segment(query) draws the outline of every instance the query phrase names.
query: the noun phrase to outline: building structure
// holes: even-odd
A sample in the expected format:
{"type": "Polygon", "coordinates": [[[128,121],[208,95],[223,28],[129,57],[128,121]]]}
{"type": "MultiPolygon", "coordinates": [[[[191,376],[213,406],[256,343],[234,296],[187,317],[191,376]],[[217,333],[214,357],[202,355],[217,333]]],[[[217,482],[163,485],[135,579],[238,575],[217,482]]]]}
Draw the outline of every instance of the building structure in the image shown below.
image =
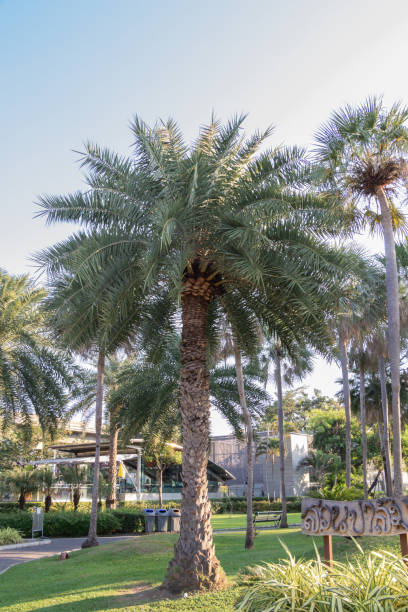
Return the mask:
{"type": "MultiPolygon", "coordinates": [[[[245,440],[240,440],[234,434],[220,436],[211,436],[210,457],[213,462],[222,467],[233,475],[236,479],[227,483],[229,495],[245,496],[247,492],[247,472],[248,468],[246,444],[245,440]]],[[[303,470],[298,469],[299,462],[309,453],[309,444],[308,435],[304,433],[290,433],[285,436],[285,474],[286,496],[301,496],[310,485],[309,474],[303,470]]],[[[279,458],[276,453],[272,458],[262,455],[255,458],[254,467],[254,496],[269,496],[273,498],[280,498],[280,475],[279,458]]],[[[258,431],[256,435],[256,444],[263,440],[277,437],[266,431],[258,431]]]]}

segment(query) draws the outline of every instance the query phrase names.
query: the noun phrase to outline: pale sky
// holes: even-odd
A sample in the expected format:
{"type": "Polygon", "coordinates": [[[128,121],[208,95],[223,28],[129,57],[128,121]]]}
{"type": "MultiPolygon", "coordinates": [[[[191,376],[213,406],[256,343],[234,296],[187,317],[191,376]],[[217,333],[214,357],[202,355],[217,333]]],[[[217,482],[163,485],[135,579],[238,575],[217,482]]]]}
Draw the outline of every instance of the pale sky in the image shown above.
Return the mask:
{"type": "MultiPolygon", "coordinates": [[[[383,94],[386,104],[399,99],[408,104],[408,84],[406,65],[408,57],[408,2],[404,0],[338,0],[208,0],[199,3],[188,0],[58,0],[0,0],[0,163],[1,187],[0,266],[13,273],[30,271],[29,255],[64,237],[71,229],[66,226],[45,227],[42,219],[33,220],[36,198],[42,193],[62,193],[80,188],[83,184],[74,152],[88,139],[127,154],[132,141],[128,123],[136,112],[149,123],[173,115],[189,140],[195,136],[199,125],[208,121],[213,109],[222,120],[237,112],[248,111],[247,130],[261,129],[272,123],[277,128],[270,144],[309,144],[317,127],[340,105],[361,102],[368,94],[383,94]]],[[[304,382],[332,396],[339,368],[318,362],[314,374],[304,382]]],[[[222,434],[227,430],[221,419],[213,419],[213,432],[222,434]]],[[[380,242],[365,243],[372,252],[380,249],[380,242]]]]}

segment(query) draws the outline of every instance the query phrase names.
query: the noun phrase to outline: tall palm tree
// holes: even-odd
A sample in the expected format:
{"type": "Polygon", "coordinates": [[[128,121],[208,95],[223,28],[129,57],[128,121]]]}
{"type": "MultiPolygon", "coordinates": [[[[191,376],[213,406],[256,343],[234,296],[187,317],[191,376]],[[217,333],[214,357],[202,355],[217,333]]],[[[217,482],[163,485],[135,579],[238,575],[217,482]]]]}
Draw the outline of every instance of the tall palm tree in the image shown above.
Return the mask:
{"type": "MultiPolygon", "coordinates": [[[[118,438],[121,425],[118,416],[120,409],[120,405],[111,406],[107,400],[109,393],[114,392],[117,386],[117,379],[121,369],[125,365],[125,360],[121,361],[117,356],[109,356],[105,365],[104,378],[104,397],[106,410],[105,419],[108,423],[109,437],[109,453],[106,507],[111,508],[116,508],[117,459],[118,438]]],[[[81,412],[86,420],[95,417],[97,377],[96,373],[89,371],[83,377],[82,382],[79,386],[77,395],[74,399],[73,404],[73,408],[76,413],[81,412]]]]}
{"type": "Polygon", "coordinates": [[[272,361],[274,365],[274,375],[277,395],[278,419],[279,456],[280,474],[280,484],[282,511],[281,526],[288,527],[287,518],[286,488],[285,473],[285,458],[284,421],[284,412],[282,386],[284,381],[288,384],[293,384],[294,380],[299,380],[308,373],[312,371],[312,355],[309,349],[306,345],[299,345],[292,349],[290,353],[286,350],[279,338],[272,336],[266,343],[264,350],[264,356],[266,372],[269,368],[269,362],[272,361]],[[282,361],[285,369],[282,374],[282,361]]]}
{"type": "MultiPolygon", "coordinates": [[[[265,468],[270,460],[272,464],[275,456],[279,456],[279,440],[269,437],[269,431],[268,429],[266,439],[262,439],[257,443],[255,451],[255,457],[257,458],[263,455],[265,456],[265,468]]],[[[267,475],[265,481],[267,498],[268,502],[270,501],[269,484],[269,479],[267,475]]]]}
{"type": "Polygon", "coordinates": [[[98,545],[97,534],[97,520],[100,462],[100,453],[104,391],[105,363],[108,356],[125,343],[132,334],[140,313],[136,306],[137,300],[136,290],[124,297],[113,295],[111,289],[114,278],[118,279],[119,273],[115,265],[105,266],[102,261],[97,265],[87,263],[96,243],[85,234],[73,235],[64,245],[48,249],[37,255],[37,261],[47,270],[50,290],[46,303],[57,336],[61,343],[85,357],[90,356],[96,360],[95,422],[95,457],[93,479],[91,516],[88,536],[81,547],[85,548],[98,545]]]}
{"type": "MultiPolygon", "coordinates": [[[[245,429],[247,457],[247,507],[246,512],[247,522],[245,542],[245,549],[253,548],[255,535],[255,531],[253,517],[253,499],[254,477],[254,432],[252,423],[253,417],[247,403],[247,398],[245,390],[244,373],[241,350],[231,328],[228,325],[226,320],[223,326],[223,332],[221,335],[221,344],[220,357],[225,360],[232,355],[234,359],[238,393],[245,429]]],[[[252,360],[253,373],[256,373],[259,382],[262,382],[262,370],[256,362],[252,360]]]]}
{"type": "Polygon", "coordinates": [[[32,427],[32,415],[36,414],[42,429],[52,434],[56,433],[58,421],[63,420],[69,412],[68,403],[69,393],[74,391],[77,376],[81,372],[75,366],[70,356],[58,348],[56,343],[52,341],[50,324],[40,306],[47,294],[44,289],[37,288],[27,275],[14,276],[0,270],[0,418],[4,426],[18,418],[30,431],[32,427]]]}
{"type": "MultiPolygon", "coordinates": [[[[295,192],[296,182],[302,178],[303,152],[296,149],[274,149],[260,155],[259,150],[270,134],[271,129],[245,140],[242,131],[243,117],[237,117],[223,126],[215,119],[201,129],[198,138],[190,147],[186,145],[175,122],[170,120],[150,128],[137,117],[133,124],[135,159],[126,159],[92,145],[87,146],[82,161],[87,170],[88,191],[60,197],[43,197],[40,204],[48,222],[61,221],[80,222],[88,227],[86,235],[94,250],[79,273],[86,287],[95,271],[115,269],[109,289],[111,295],[127,300],[143,280],[148,306],[151,335],[159,340],[177,324],[177,314],[181,322],[180,406],[183,426],[183,479],[181,532],[165,581],[166,587],[177,591],[219,587],[226,581],[213,547],[206,473],[208,454],[210,380],[207,363],[209,330],[216,329],[225,312],[242,351],[249,355],[257,343],[256,321],[264,322],[286,342],[295,340],[303,328],[306,339],[322,345],[327,343],[327,334],[321,323],[333,304],[333,296],[341,279],[355,269],[355,258],[325,242],[327,236],[338,236],[344,220],[332,212],[328,199],[295,192]]],[[[54,262],[75,250],[75,240],[71,239],[53,249],[54,262]]],[[[111,312],[110,299],[105,306],[111,312]]]]}
{"type": "Polygon", "coordinates": [[[328,184],[335,184],[346,207],[362,202],[363,208],[360,217],[360,224],[380,220],[384,241],[386,268],[389,349],[392,383],[393,442],[395,496],[402,496],[402,464],[400,398],[400,329],[398,275],[395,249],[394,230],[401,222],[401,216],[395,204],[400,188],[405,189],[407,184],[408,118],[408,107],[403,107],[399,104],[394,104],[390,109],[386,109],[381,99],[374,96],[358,107],[347,106],[335,112],[328,123],[322,126],[316,136],[316,147],[319,161],[324,167],[326,172],[324,181],[328,184]],[[369,207],[372,200],[377,208],[373,212],[369,207]]]}

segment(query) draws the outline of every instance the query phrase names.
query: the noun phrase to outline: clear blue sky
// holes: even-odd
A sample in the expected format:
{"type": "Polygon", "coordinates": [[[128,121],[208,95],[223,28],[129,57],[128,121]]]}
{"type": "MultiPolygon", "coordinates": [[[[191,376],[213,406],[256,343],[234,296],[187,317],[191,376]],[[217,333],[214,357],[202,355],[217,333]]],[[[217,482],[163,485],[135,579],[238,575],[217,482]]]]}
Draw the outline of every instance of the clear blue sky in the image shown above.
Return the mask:
{"type": "MultiPolygon", "coordinates": [[[[316,128],[339,104],[360,102],[370,93],[383,93],[386,101],[402,100],[408,104],[408,2],[404,0],[338,0],[208,0],[201,2],[178,0],[0,0],[0,165],[1,189],[0,266],[14,273],[29,271],[29,255],[66,235],[68,227],[45,228],[42,220],[33,220],[36,196],[43,193],[60,193],[80,188],[82,181],[74,153],[87,138],[126,154],[131,144],[128,122],[136,112],[148,122],[171,115],[178,120],[188,138],[194,138],[199,124],[207,122],[213,109],[222,119],[241,111],[248,111],[247,131],[273,124],[277,127],[273,143],[308,144],[316,128]]],[[[307,382],[331,394],[337,370],[319,362],[317,371],[307,382]]]]}

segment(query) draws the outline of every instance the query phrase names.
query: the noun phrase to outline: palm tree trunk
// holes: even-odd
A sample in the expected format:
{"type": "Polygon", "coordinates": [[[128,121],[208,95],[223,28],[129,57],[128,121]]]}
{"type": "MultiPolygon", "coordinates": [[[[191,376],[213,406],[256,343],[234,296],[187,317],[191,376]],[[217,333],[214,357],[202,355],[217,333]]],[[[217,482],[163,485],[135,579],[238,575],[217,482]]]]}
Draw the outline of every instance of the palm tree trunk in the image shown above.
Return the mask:
{"type": "Polygon", "coordinates": [[[105,355],[101,349],[99,353],[97,368],[96,406],[95,415],[95,458],[93,479],[92,500],[92,504],[89,530],[87,539],[82,543],[82,548],[85,548],[98,545],[97,534],[97,520],[98,504],[99,482],[100,458],[101,431],[102,425],[102,415],[103,399],[104,379],[105,355]]]}
{"type": "Polygon", "coordinates": [[[163,506],[163,469],[159,469],[159,505],[161,509],[163,506]]]}
{"type": "Polygon", "coordinates": [[[45,497],[45,512],[48,513],[51,507],[52,503],[52,498],[51,494],[47,494],[45,497]]]}
{"type": "Polygon", "coordinates": [[[247,456],[247,521],[245,545],[245,549],[251,549],[254,545],[253,503],[254,460],[253,437],[253,431],[250,413],[249,413],[246,400],[244,384],[242,363],[240,351],[235,339],[233,341],[234,349],[235,365],[239,398],[245,424],[246,432],[247,456]]]}
{"type": "Polygon", "coordinates": [[[366,420],[366,409],[365,386],[365,374],[363,366],[360,364],[359,372],[360,378],[360,411],[361,419],[362,441],[362,456],[363,478],[364,498],[367,499],[368,495],[367,470],[367,443],[366,420]]]}
{"type": "Polygon", "coordinates": [[[288,527],[287,518],[286,489],[285,484],[285,448],[284,443],[283,404],[282,385],[281,362],[281,357],[278,350],[276,351],[275,368],[275,377],[277,390],[278,406],[278,424],[280,464],[280,486],[282,510],[281,525],[282,529],[288,527]]]}
{"type": "MultiPolygon", "coordinates": [[[[265,471],[266,475],[265,482],[266,486],[267,498],[268,504],[270,501],[269,484],[267,467],[268,461],[268,453],[266,453],[265,458],[265,471]]],[[[267,450],[269,447],[269,428],[267,431],[267,450]]]]}
{"type": "Polygon", "coordinates": [[[26,501],[25,494],[24,492],[21,492],[18,500],[19,508],[19,509],[23,511],[24,510],[26,501]]]}
{"type": "Polygon", "coordinates": [[[207,469],[209,446],[210,418],[209,374],[206,362],[206,350],[207,346],[206,331],[208,308],[209,303],[203,297],[184,292],[181,299],[182,311],[182,335],[180,348],[181,358],[180,387],[180,409],[182,417],[183,437],[181,526],[179,540],[175,546],[174,557],[169,564],[164,586],[175,592],[196,590],[203,588],[219,588],[225,584],[225,575],[215,554],[213,542],[211,522],[211,506],[208,499],[207,469]]]}
{"type": "Polygon", "coordinates": [[[117,504],[116,495],[117,471],[117,450],[119,429],[115,422],[111,422],[110,427],[109,454],[108,483],[108,497],[106,500],[106,508],[116,508],[116,502],[117,504]]]}
{"type": "Polygon", "coordinates": [[[342,378],[346,426],[346,453],[345,460],[346,466],[345,477],[346,487],[351,487],[351,404],[349,383],[348,359],[346,341],[344,335],[339,332],[339,345],[341,358],[342,378]]]}
{"type": "Polygon", "coordinates": [[[393,494],[392,476],[391,467],[389,431],[388,402],[386,386],[386,374],[384,358],[380,355],[378,359],[380,384],[381,388],[382,411],[383,419],[383,445],[385,460],[385,468],[386,490],[387,496],[392,496],[393,494]]]}
{"type": "Polygon", "coordinates": [[[376,193],[381,209],[381,220],[384,236],[384,244],[386,268],[386,279],[388,322],[389,350],[392,390],[393,441],[394,477],[394,492],[396,497],[401,497],[403,493],[402,482],[402,458],[401,435],[400,394],[400,319],[398,273],[396,259],[395,244],[391,213],[384,190],[380,186],[376,193]]]}
{"type": "Polygon", "coordinates": [[[78,509],[79,504],[80,500],[80,487],[78,486],[74,488],[73,495],[72,494],[73,501],[74,511],[77,511],[78,509]]]}

